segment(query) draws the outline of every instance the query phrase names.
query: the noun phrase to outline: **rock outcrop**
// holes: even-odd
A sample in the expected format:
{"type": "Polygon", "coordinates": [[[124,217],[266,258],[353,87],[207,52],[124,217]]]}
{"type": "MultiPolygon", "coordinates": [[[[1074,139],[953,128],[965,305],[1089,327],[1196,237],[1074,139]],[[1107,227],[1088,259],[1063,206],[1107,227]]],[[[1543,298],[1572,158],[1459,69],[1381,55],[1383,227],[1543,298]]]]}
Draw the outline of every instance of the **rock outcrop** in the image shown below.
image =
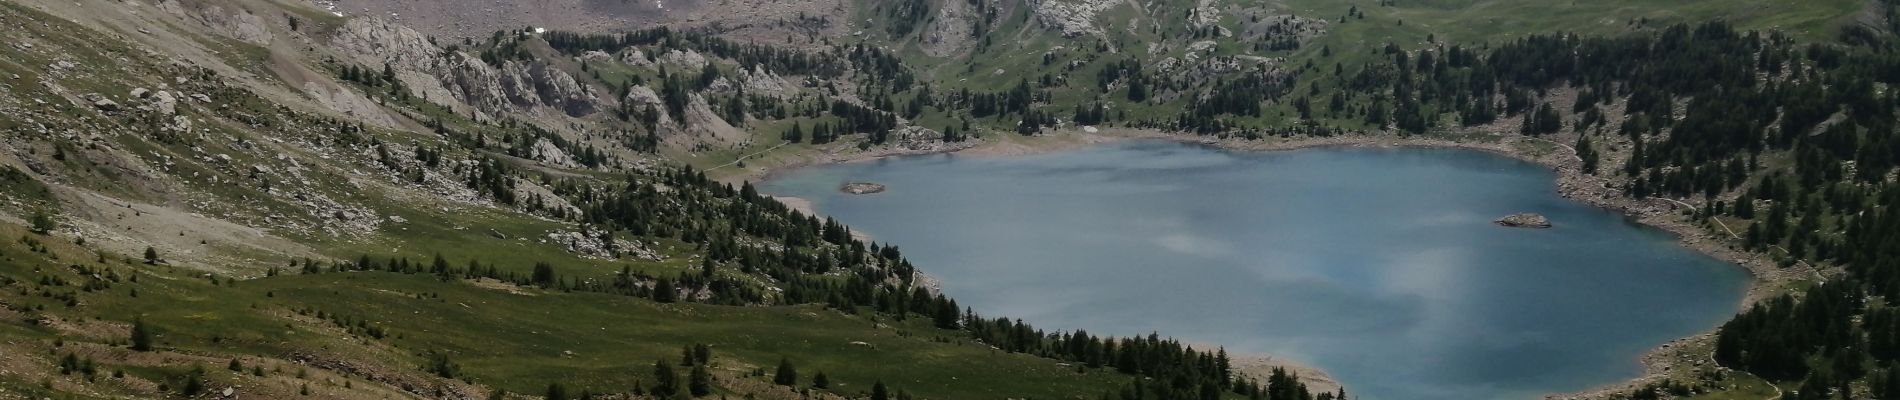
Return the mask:
{"type": "Polygon", "coordinates": [[[1552,225],[1545,216],[1533,213],[1518,213],[1501,218],[1494,221],[1497,225],[1508,227],[1531,228],[1550,228],[1552,225]]]}
{"type": "Polygon", "coordinates": [[[796,93],[797,88],[775,73],[767,70],[761,65],[756,65],[751,69],[739,69],[743,89],[749,94],[768,96],[781,99],[790,97],[796,93]]]}
{"type": "Polygon", "coordinates": [[[1094,24],[1098,14],[1124,2],[1113,0],[1042,0],[1033,6],[1037,21],[1043,25],[1060,30],[1064,37],[1075,37],[1085,35],[1102,35],[1102,30],[1094,24]]]}
{"type": "Polygon", "coordinates": [[[919,48],[927,55],[934,57],[944,57],[967,49],[973,40],[977,19],[981,17],[968,1],[948,1],[941,3],[936,19],[924,30],[919,42],[919,48]]]}
{"type": "Polygon", "coordinates": [[[467,53],[446,51],[415,30],[378,18],[351,19],[331,39],[334,46],[356,57],[358,63],[371,66],[389,64],[413,95],[434,101],[448,100],[445,96],[467,106],[492,114],[546,107],[574,117],[586,116],[618,104],[612,96],[601,96],[594,87],[582,84],[570,74],[545,63],[509,61],[493,66],[467,53]]]}
{"type": "Polygon", "coordinates": [[[848,182],[840,187],[840,191],[845,193],[858,195],[879,193],[885,191],[886,187],[880,184],[867,182],[848,182]]]}

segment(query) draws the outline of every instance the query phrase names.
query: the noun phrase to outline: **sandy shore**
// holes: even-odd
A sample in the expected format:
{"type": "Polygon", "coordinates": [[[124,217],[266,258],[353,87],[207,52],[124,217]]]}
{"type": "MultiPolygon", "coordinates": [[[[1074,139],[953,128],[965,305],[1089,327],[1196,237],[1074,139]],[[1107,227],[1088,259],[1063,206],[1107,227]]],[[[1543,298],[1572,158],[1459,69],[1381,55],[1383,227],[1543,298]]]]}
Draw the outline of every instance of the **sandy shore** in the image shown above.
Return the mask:
{"type": "Polygon", "coordinates": [[[709,170],[707,174],[716,180],[733,184],[764,181],[783,173],[809,166],[842,163],[866,162],[892,157],[953,153],[960,156],[1009,156],[1039,154],[1073,149],[1138,137],[1164,138],[1169,135],[1157,133],[1147,137],[1143,131],[1128,131],[1124,133],[1089,133],[1074,131],[1059,134],[1031,137],[1010,134],[1005,136],[992,135],[986,138],[957,143],[936,143],[911,147],[884,146],[861,150],[848,143],[838,143],[802,154],[777,154],[773,157],[746,160],[747,167],[727,167],[709,170]]]}
{"type": "Polygon", "coordinates": [[[794,210],[805,214],[814,216],[821,215],[816,212],[811,201],[803,198],[790,196],[782,196],[768,195],[768,196],[794,210]]]}
{"type": "MultiPolygon", "coordinates": [[[[1620,189],[1627,181],[1582,173],[1581,162],[1567,144],[1575,140],[1574,134],[1555,135],[1546,140],[1514,134],[1476,134],[1455,139],[1387,134],[1376,132],[1354,133],[1328,137],[1269,138],[1254,140],[1213,138],[1148,130],[1109,128],[1090,132],[1071,130],[1035,137],[1006,137],[921,149],[833,150],[787,162],[756,166],[741,172],[716,174],[719,179],[730,182],[762,180],[799,167],[831,163],[860,162],[896,156],[947,153],[969,156],[1013,156],[1055,152],[1129,139],[1158,139],[1201,144],[1239,151],[1277,151],[1324,147],[1413,147],[1465,149],[1488,152],[1542,165],[1556,172],[1556,188],[1561,196],[1598,207],[1621,212],[1637,222],[1675,234],[1681,245],[1746,269],[1755,279],[1737,310],[1785,290],[1792,283],[1822,276],[1806,264],[1782,269],[1765,255],[1741,250],[1734,230],[1726,226],[1705,226],[1685,216],[1694,207],[1682,201],[1658,198],[1636,199],[1625,196],[1620,189]]],[[[1715,367],[1712,358],[1714,328],[1708,331],[1670,341],[1641,355],[1644,374],[1634,379],[1608,384],[1582,392],[1547,395],[1548,399],[1600,399],[1672,377],[1680,380],[1696,367],[1715,367]]],[[[1340,384],[1316,369],[1262,354],[1246,357],[1262,372],[1277,366],[1299,371],[1310,387],[1336,387],[1340,384]]],[[[794,207],[810,210],[810,202],[793,198],[794,207]]],[[[1601,165],[1620,165],[1606,158],[1601,165]]]]}

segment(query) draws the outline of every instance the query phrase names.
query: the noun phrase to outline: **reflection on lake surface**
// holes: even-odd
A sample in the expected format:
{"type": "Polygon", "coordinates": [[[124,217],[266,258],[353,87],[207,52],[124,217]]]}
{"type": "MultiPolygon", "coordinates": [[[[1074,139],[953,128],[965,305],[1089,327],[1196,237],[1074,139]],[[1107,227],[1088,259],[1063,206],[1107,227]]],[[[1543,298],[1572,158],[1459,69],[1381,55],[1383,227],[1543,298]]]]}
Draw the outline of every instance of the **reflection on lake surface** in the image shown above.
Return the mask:
{"type": "Polygon", "coordinates": [[[809,198],[819,210],[902,250],[916,265],[943,281],[945,292],[984,315],[1020,317],[1044,329],[1130,335],[1157,332],[1196,343],[1219,343],[1232,351],[1273,353],[1327,370],[1357,396],[1372,399],[1525,399],[1549,392],[1574,391],[1637,376],[1639,353],[1672,339],[1710,329],[1733,314],[1749,279],[1743,270],[1676,245],[1669,234],[1631,224],[1619,215],[1556,196],[1550,172],[1535,165],[1481,152],[1434,149],[1317,149],[1264,153],[1239,153],[1162,141],[1129,141],[1069,152],[1019,157],[922,156],[800,169],[762,185],[764,193],[809,198]],[[1545,214],[1556,227],[1539,230],[1500,228],[1490,221],[1519,211],[1545,214]],[[846,181],[877,182],[889,189],[878,195],[848,195],[837,190],[846,181]]]}

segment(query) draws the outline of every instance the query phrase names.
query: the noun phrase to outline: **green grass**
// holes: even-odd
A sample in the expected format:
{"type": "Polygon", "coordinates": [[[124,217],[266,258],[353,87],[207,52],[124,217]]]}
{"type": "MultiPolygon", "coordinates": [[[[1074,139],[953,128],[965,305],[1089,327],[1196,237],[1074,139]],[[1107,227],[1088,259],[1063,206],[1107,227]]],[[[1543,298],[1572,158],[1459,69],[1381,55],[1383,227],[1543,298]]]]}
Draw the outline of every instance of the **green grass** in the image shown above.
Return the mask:
{"type": "MultiPolygon", "coordinates": [[[[159,347],[222,359],[242,355],[277,357],[296,352],[402,371],[420,371],[425,355],[441,351],[461,366],[467,379],[517,392],[535,393],[552,381],[597,392],[629,390],[636,382],[652,382],[648,372],[656,359],[678,360],[680,347],[701,342],[714,348],[716,367],[740,375],[755,368],[771,368],[783,357],[795,361],[804,377],[825,371],[839,393],[860,393],[880,381],[927,398],[1089,398],[1130,378],[1107,370],[1081,371],[1048,359],[1001,352],[971,341],[962,332],[937,330],[921,319],[896,321],[887,316],[851,315],[814,306],[742,307],[659,303],[623,296],[524,289],[503,290],[429,276],[376,272],[347,272],[273,277],[219,284],[184,269],[123,263],[115,256],[100,264],[86,249],[48,237],[25,236],[49,244],[50,253],[35,253],[17,239],[0,246],[0,275],[19,281],[0,290],[0,299],[13,308],[67,320],[127,322],[139,317],[158,329],[159,347]],[[36,287],[40,276],[56,277],[77,284],[87,279],[63,264],[110,271],[127,279],[102,290],[81,291],[69,286],[36,287]],[[297,316],[297,310],[317,310],[382,327],[390,333],[382,339],[350,336],[327,321],[297,316]],[[43,289],[52,292],[76,291],[81,304],[75,308],[35,292],[43,289]]],[[[117,336],[77,336],[11,319],[0,321],[0,336],[11,343],[90,342],[110,345],[124,342],[117,336]]],[[[127,369],[135,375],[168,376],[176,372],[159,366],[122,365],[123,361],[103,360],[102,370],[127,369]]],[[[0,227],[0,236],[30,235],[17,227],[0,227]]]]}
{"type": "Polygon", "coordinates": [[[309,306],[357,315],[387,325],[397,336],[387,341],[403,349],[447,352],[477,379],[518,391],[532,391],[554,380],[598,391],[629,388],[660,358],[678,361],[681,346],[693,343],[709,343],[728,369],[743,366],[772,367],[781,356],[791,358],[807,376],[820,370],[847,387],[867,388],[878,379],[931,398],[1063,397],[1119,382],[1126,377],[1104,371],[1082,374],[1046,359],[995,352],[952,333],[909,324],[887,327],[868,317],[847,315],[815,307],[739,307],[660,303],[613,295],[546,292],[531,288],[532,295],[520,295],[458,283],[444,284],[429,276],[380,273],[342,273],[278,278],[241,286],[246,293],[275,292],[274,301],[288,307],[309,306]],[[408,293],[429,293],[440,297],[416,299],[408,293]],[[930,340],[938,336],[955,340],[947,344],[930,340]]]}

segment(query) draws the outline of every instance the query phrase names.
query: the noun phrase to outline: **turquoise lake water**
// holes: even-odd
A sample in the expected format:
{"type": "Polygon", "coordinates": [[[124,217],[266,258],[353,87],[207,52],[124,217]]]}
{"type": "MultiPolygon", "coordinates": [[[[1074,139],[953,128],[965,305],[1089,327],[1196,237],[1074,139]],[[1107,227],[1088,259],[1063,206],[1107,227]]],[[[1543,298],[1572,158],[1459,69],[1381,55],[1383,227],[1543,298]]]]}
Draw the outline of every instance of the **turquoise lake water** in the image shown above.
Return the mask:
{"type": "Polygon", "coordinates": [[[1067,152],[1017,157],[930,155],[798,169],[761,185],[762,192],[810,199],[817,210],[902,250],[921,269],[942,280],[945,292],[983,315],[1018,317],[1047,330],[1085,329],[1094,334],[1143,335],[1154,332],[1196,343],[1217,343],[1232,351],[1270,353],[1324,369],[1365,399],[1531,399],[1546,393],[1581,390],[1639,375],[1638,357],[1646,349],[1717,326],[1736,312],[1750,279],[1743,270],[1677,245],[1668,233],[1633,224],[1618,214],[1562,198],[1554,192],[1553,173],[1539,166],[1491,154],[1463,150],[1328,148],[1252,154],[1162,141],[1127,141],[1067,152]],[[1490,221],[1519,211],[1545,214],[1556,227],[1542,230],[1497,227],[1490,221]],[[885,193],[849,196],[836,189],[847,180],[886,184],[885,193]]]}

